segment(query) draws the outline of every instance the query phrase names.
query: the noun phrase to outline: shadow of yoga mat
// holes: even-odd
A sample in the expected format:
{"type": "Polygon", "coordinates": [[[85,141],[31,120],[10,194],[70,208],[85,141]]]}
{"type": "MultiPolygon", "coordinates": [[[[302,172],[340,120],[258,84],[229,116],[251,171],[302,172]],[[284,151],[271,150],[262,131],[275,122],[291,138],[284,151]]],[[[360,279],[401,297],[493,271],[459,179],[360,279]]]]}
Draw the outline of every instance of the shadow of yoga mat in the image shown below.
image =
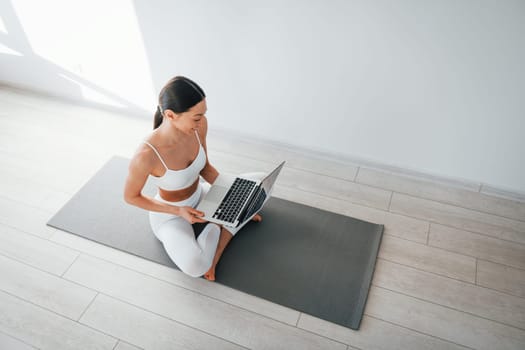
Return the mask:
{"type": "MultiPolygon", "coordinates": [[[[383,230],[383,226],[273,197],[262,210],[263,221],[259,223],[249,223],[233,238],[224,252],[216,270],[217,282],[233,288],[319,318],[353,329],[359,328],[373,273],[383,230]]],[[[48,225],[136,255],[155,262],[176,268],[150,229],[147,212],[123,202],[123,190],[130,160],[120,157],[113,157],[49,220],[48,225]]],[[[150,196],[154,195],[156,188],[148,181],[143,193],[150,196]]],[[[201,224],[195,226],[197,234],[203,229],[201,224]]]]}

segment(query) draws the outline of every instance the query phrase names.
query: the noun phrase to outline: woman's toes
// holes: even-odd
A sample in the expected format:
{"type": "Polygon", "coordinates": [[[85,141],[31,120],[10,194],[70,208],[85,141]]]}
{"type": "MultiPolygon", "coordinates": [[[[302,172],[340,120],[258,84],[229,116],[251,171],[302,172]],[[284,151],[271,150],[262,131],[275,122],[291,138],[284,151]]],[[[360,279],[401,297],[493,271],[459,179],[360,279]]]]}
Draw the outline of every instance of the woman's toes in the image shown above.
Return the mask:
{"type": "Polygon", "coordinates": [[[215,276],[214,271],[208,271],[208,272],[204,274],[204,278],[210,281],[215,281],[215,276]]]}

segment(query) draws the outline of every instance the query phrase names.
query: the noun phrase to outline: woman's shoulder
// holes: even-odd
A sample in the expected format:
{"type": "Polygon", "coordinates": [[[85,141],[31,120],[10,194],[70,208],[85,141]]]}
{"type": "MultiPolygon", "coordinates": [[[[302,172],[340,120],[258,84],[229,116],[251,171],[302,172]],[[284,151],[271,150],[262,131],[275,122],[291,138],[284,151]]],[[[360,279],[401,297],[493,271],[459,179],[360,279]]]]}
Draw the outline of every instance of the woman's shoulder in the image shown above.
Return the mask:
{"type": "Polygon", "coordinates": [[[151,138],[151,135],[150,135],[142,139],[130,161],[130,166],[132,166],[136,169],[138,168],[143,169],[149,171],[154,167],[155,163],[155,154],[152,148],[145,143],[147,142],[151,144],[155,143],[154,139],[151,138]]]}

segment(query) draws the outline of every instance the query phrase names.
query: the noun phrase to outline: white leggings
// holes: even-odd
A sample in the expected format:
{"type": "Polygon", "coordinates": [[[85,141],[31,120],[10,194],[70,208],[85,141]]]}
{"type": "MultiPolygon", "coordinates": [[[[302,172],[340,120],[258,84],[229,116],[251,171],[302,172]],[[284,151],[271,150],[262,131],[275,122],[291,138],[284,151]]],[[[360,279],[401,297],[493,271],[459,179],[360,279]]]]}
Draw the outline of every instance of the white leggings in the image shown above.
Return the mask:
{"type": "MultiPolygon", "coordinates": [[[[212,265],[219,239],[221,230],[219,225],[212,223],[207,224],[196,240],[192,225],[182,217],[170,214],[150,211],[149,213],[150,225],[155,235],[162,243],[169,257],[178,267],[183,272],[193,277],[199,277],[206,273],[212,265]]],[[[200,182],[198,188],[188,199],[177,202],[170,202],[165,200],[160,197],[159,193],[155,194],[155,199],[168,204],[178,206],[190,206],[194,208],[198,205],[200,201],[208,191],[210,187],[209,183],[200,182]]],[[[257,180],[261,179],[266,175],[263,173],[249,173],[241,176],[257,180]]],[[[223,227],[234,235],[245,225],[241,225],[235,228],[223,227]]]]}

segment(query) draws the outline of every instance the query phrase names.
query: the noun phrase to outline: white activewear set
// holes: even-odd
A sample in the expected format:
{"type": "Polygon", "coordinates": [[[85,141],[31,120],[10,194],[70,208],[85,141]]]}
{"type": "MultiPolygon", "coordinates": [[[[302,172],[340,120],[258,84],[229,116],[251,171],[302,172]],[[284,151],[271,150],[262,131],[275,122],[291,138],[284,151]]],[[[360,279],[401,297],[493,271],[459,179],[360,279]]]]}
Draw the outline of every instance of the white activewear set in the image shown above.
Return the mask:
{"type": "MultiPolygon", "coordinates": [[[[220,236],[220,227],[212,222],[207,224],[196,240],[192,225],[182,217],[165,213],[150,211],[149,216],[151,227],[155,235],[162,243],[171,260],[185,273],[194,277],[202,276],[211,267],[220,236]]],[[[148,141],[142,141],[154,150],[166,170],[162,177],[150,176],[159,188],[170,191],[184,189],[193,184],[206,164],[206,155],[198,134],[195,129],[196,136],[199,143],[199,151],[195,159],[186,169],[174,170],[169,169],[157,150],[148,141]]],[[[182,201],[176,202],[167,201],[160,197],[159,191],[154,198],[159,201],[176,206],[189,206],[195,208],[210,188],[208,183],[200,181],[196,191],[188,198],[182,201]]],[[[258,181],[264,177],[265,173],[251,173],[241,175],[258,181]]],[[[243,226],[235,228],[225,227],[232,235],[236,234],[243,226]]]]}

